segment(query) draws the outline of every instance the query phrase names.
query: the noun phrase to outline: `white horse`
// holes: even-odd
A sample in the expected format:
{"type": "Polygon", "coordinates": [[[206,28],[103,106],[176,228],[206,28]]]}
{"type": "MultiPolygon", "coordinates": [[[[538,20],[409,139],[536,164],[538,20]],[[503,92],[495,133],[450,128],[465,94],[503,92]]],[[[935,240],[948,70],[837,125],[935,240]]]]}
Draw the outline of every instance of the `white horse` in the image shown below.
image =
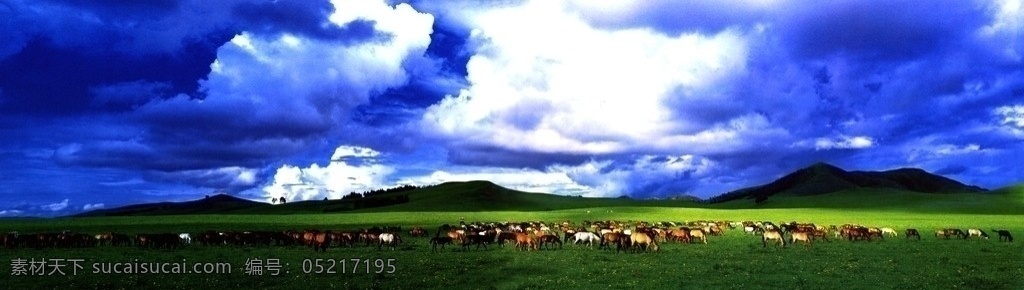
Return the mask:
{"type": "Polygon", "coordinates": [[[189,245],[192,243],[192,239],[189,233],[180,233],[178,236],[181,241],[182,244],[185,245],[189,245]]]}
{"type": "Polygon", "coordinates": [[[898,235],[898,234],[893,228],[885,227],[880,229],[882,234],[884,235],[887,234],[893,237],[899,236],[898,235]]]}
{"type": "Polygon", "coordinates": [[[595,240],[600,243],[601,238],[592,232],[579,232],[574,235],[574,244],[578,244],[582,242],[586,242],[590,248],[595,240]]]}
{"type": "Polygon", "coordinates": [[[985,232],[979,229],[968,229],[968,237],[971,237],[976,236],[984,238],[984,239],[988,239],[990,237],[985,232]]]}
{"type": "Polygon", "coordinates": [[[378,249],[380,250],[382,246],[386,245],[393,251],[395,250],[398,244],[402,240],[397,235],[390,233],[382,233],[378,236],[379,242],[378,249]]]}
{"type": "Polygon", "coordinates": [[[755,231],[756,229],[756,227],[754,226],[744,226],[744,232],[751,235],[756,235],[755,231]]]}

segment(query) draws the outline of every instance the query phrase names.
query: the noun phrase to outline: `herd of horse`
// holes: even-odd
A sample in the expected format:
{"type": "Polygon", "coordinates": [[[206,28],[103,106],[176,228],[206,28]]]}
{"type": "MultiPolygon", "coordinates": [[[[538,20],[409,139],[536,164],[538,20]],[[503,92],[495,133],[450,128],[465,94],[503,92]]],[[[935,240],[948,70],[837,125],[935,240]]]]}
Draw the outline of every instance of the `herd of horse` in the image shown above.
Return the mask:
{"type": "MultiPolygon", "coordinates": [[[[585,221],[581,224],[565,221],[558,223],[532,222],[460,222],[456,225],[442,224],[431,237],[425,228],[416,226],[404,232],[400,227],[390,226],[351,230],[220,231],[210,230],[193,233],[142,233],[133,235],[111,232],[88,234],[69,231],[26,234],[10,232],[0,236],[0,244],[4,248],[66,248],[104,246],[173,249],[191,245],[214,246],[307,246],[318,252],[325,252],[332,247],[375,246],[379,249],[396,250],[403,242],[402,235],[419,238],[428,238],[431,251],[445,251],[447,246],[460,247],[464,251],[492,246],[503,247],[510,245],[520,251],[553,250],[562,248],[564,244],[569,244],[619,252],[657,252],[663,243],[695,244],[708,244],[709,237],[723,235],[728,230],[740,230],[751,236],[759,236],[763,247],[774,245],[783,247],[800,243],[808,247],[819,241],[829,241],[829,237],[853,242],[898,237],[897,231],[889,227],[872,227],[850,224],[828,226],[794,222],[776,224],[769,221],[707,221],[675,222],[609,221],[585,221]]],[[[989,239],[988,233],[980,229],[943,228],[934,231],[934,237],[940,239],[989,239]]],[[[990,229],[1003,242],[1013,242],[1013,235],[1007,230],[990,229]]],[[[908,228],[903,231],[906,239],[922,239],[918,229],[908,228]]]]}

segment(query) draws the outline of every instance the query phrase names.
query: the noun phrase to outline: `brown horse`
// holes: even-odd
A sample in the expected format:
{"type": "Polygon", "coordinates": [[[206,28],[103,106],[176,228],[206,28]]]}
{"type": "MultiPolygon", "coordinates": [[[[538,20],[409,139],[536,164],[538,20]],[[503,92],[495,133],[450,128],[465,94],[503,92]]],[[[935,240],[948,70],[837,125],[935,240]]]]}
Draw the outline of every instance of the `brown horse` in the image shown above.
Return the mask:
{"type": "Polygon", "coordinates": [[[941,230],[936,230],[935,235],[937,237],[941,235],[942,236],[946,239],[949,239],[950,236],[955,236],[961,239],[965,239],[967,238],[967,234],[961,230],[959,229],[939,229],[941,230]]]}
{"type": "Polygon", "coordinates": [[[690,243],[691,240],[690,231],[685,228],[678,229],[674,229],[669,232],[669,239],[677,242],[681,242],[690,243]]]}
{"type": "Polygon", "coordinates": [[[535,237],[525,233],[516,233],[516,248],[522,251],[535,250],[539,250],[539,246],[537,241],[535,237]]]}
{"type": "Polygon", "coordinates": [[[604,248],[611,250],[611,246],[613,243],[616,247],[616,253],[622,250],[626,250],[630,242],[628,237],[621,233],[610,232],[604,234],[600,244],[599,249],[604,248]]]}
{"type": "Polygon", "coordinates": [[[805,243],[805,246],[810,246],[811,244],[811,239],[808,233],[809,232],[801,231],[795,231],[791,232],[791,245],[795,245],[797,241],[801,241],[805,243]]]}
{"type": "Polygon", "coordinates": [[[410,228],[409,235],[412,237],[424,237],[428,235],[428,233],[426,230],[419,226],[414,226],[411,230],[410,228]]]}
{"type": "Polygon", "coordinates": [[[440,245],[443,252],[445,245],[453,244],[453,240],[449,237],[441,237],[437,237],[431,238],[430,243],[432,246],[432,251],[435,252],[437,251],[437,246],[440,245]]]}
{"type": "Polygon", "coordinates": [[[499,246],[499,247],[503,247],[506,242],[515,242],[516,240],[516,234],[512,232],[501,232],[501,233],[497,235],[497,242],[499,246]]]}
{"type": "Polygon", "coordinates": [[[329,246],[331,242],[331,236],[330,232],[317,232],[313,235],[311,244],[315,252],[325,252],[329,246]]]}
{"type": "Polygon", "coordinates": [[[785,242],[783,237],[781,233],[777,230],[767,230],[762,233],[762,239],[763,247],[767,247],[767,244],[769,240],[777,240],[779,244],[783,247],[785,247],[785,242]]]}
{"type": "Polygon", "coordinates": [[[113,236],[113,233],[109,232],[104,232],[106,233],[100,233],[95,235],[95,238],[97,242],[97,245],[111,244],[113,236]]]}
{"type": "Polygon", "coordinates": [[[695,243],[698,239],[699,240],[705,244],[707,244],[707,239],[705,233],[703,229],[691,229],[689,233],[690,237],[691,237],[690,241],[695,243]]]}
{"type": "Polygon", "coordinates": [[[920,234],[917,229],[911,228],[909,228],[905,230],[905,238],[916,237],[919,241],[921,238],[920,234]]]}
{"type": "Polygon", "coordinates": [[[824,229],[816,229],[809,233],[812,239],[820,239],[826,241],[828,241],[828,231],[824,229]]]}
{"type": "Polygon", "coordinates": [[[557,244],[559,249],[561,249],[563,244],[561,240],[555,235],[551,234],[546,234],[538,237],[539,248],[544,248],[544,245],[548,245],[549,249],[553,247],[553,244],[557,244]]]}
{"type": "MultiPolygon", "coordinates": [[[[846,231],[846,236],[849,241],[854,241],[864,239],[862,240],[871,241],[872,234],[870,229],[865,227],[858,226],[845,229],[846,231]]],[[[880,235],[881,231],[877,231],[878,235],[880,235]]]]}
{"type": "Polygon", "coordinates": [[[634,232],[630,237],[630,242],[632,245],[632,252],[643,251],[648,251],[657,252],[659,249],[657,242],[655,242],[651,234],[644,232],[634,232]]]}
{"type": "Polygon", "coordinates": [[[462,239],[461,243],[463,250],[468,250],[469,246],[476,245],[476,249],[479,249],[482,245],[486,251],[488,244],[494,241],[494,235],[483,235],[479,234],[468,234],[462,239]]]}

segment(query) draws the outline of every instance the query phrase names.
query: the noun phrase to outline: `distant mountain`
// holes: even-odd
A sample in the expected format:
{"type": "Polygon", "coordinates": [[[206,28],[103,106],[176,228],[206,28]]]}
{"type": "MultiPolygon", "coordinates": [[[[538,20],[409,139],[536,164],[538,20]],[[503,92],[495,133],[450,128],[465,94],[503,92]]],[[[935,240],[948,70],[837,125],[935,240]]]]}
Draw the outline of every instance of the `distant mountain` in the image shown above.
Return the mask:
{"type": "Polygon", "coordinates": [[[710,203],[717,203],[740,199],[754,199],[758,204],[777,194],[785,194],[799,196],[817,195],[861,188],[884,189],[891,189],[927,193],[963,193],[982,192],[987,190],[980,187],[967,185],[945,177],[929,173],[923,170],[914,168],[906,168],[887,171],[847,171],[826,163],[817,163],[808,167],[793,172],[767,184],[737,190],[709,199],[710,203]]]}
{"type": "Polygon", "coordinates": [[[79,217],[114,216],[155,215],[207,214],[221,213],[254,208],[270,205],[265,203],[247,200],[225,194],[219,194],[197,200],[182,202],[167,202],[151,203],[131,205],[109,209],[102,209],[80,213],[72,216],[79,217]]]}
{"type": "Polygon", "coordinates": [[[271,204],[246,200],[226,195],[218,195],[203,199],[185,202],[166,202],[131,205],[117,208],[97,210],[73,215],[82,217],[103,216],[167,215],[198,214],[301,214],[355,212],[394,212],[399,211],[414,212],[475,211],[539,211],[581,208],[623,206],[669,206],[696,205],[691,199],[669,200],[639,200],[616,198],[589,198],[519,191],[503,187],[488,181],[468,181],[466,182],[449,182],[436,185],[394,192],[383,192],[360,198],[321,200],[291,201],[285,204],[271,204]]]}

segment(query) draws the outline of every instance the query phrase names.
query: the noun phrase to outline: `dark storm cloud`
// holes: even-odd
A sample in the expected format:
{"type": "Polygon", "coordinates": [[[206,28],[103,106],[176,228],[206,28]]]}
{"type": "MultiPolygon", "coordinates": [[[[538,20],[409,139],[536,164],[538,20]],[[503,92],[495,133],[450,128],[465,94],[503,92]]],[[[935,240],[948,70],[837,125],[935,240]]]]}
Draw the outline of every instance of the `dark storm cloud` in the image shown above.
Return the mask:
{"type": "MultiPolygon", "coordinates": [[[[0,150],[50,150],[50,157],[35,160],[32,167],[54,172],[91,172],[95,170],[130,172],[148,184],[181,185],[239,192],[257,185],[267,177],[266,167],[273,167],[290,156],[304,156],[308,151],[329,152],[337,145],[338,130],[337,122],[345,120],[347,102],[345,90],[360,88],[344,86],[291,98],[269,105],[234,96],[210,95],[210,88],[203,88],[220,47],[244,30],[253,38],[275,39],[284,33],[349,46],[369,42],[389,41],[390,35],[377,31],[375,21],[360,18],[342,27],[327,21],[334,8],[328,1],[91,1],[26,3],[19,1],[0,4],[0,59],[0,114],[6,116],[0,122],[5,137],[0,150]],[[258,172],[251,181],[239,182],[234,167],[258,172]],[[45,123],[28,121],[37,118],[48,118],[45,123]]],[[[440,67],[441,60],[429,59],[404,65],[413,73],[407,88],[393,89],[400,92],[382,98],[387,103],[415,111],[454,91],[452,83],[434,75],[439,69],[419,68],[424,65],[440,67]]],[[[31,183],[46,176],[19,172],[11,175],[10,184],[31,183]]],[[[397,124],[397,114],[389,114],[378,126],[397,124]]],[[[366,82],[374,82],[375,75],[365,75],[366,82]]],[[[65,192],[83,192],[69,187],[65,192]]],[[[363,132],[375,129],[359,126],[363,132]]],[[[89,189],[96,185],[78,184],[89,189]]]]}
{"type": "Polygon", "coordinates": [[[992,17],[974,1],[933,1],[926,3],[907,1],[868,2],[860,1],[838,1],[834,2],[802,2],[789,6],[796,12],[780,11],[791,17],[779,17],[785,27],[782,35],[786,42],[791,43],[794,54],[802,58],[818,59],[836,56],[862,61],[903,61],[946,50],[962,45],[961,41],[973,31],[990,21],[992,17]]]}
{"type": "Polygon", "coordinates": [[[749,27],[765,19],[770,11],[768,7],[761,7],[748,3],[725,1],[687,1],[651,0],[647,1],[636,1],[629,7],[622,9],[586,7],[597,3],[582,2],[582,16],[594,25],[604,28],[615,29],[645,27],[650,27],[666,34],[674,36],[683,33],[699,32],[706,34],[713,34],[731,27],[749,27]]]}
{"type": "MultiPolygon", "coordinates": [[[[9,114],[46,115],[72,115],[85,113],[92,109],[105,109],[105,106],[91,107],[95,91],[123,83],[142,82],[158,82],[170,85],[165,91],[172,93],[193,93],[198,85],[197,81],[209,73],[209,64],[214,60],[216,47],[229,38],[222,32],[213,32],[186,41],[180,52],[181,56],[163,54],[147,57],[109,52],[93,52],[61,47],[43,38],[37,38],[27,43],[24,49],[0,61],[0,86],[3,90],[4,101],[0,106],[0,112],[9,114]]],[[[103,103],[108,96],[102,96],[98,101],[103,103]]],[[[136,105],[145,100],[136,100],[131,102],[136,105]]]]}
{"type": "Polygon", "coordinates": [[[359,42],[381,37],[374,28],[374,22],[358,19],[342,27],[332,23],[327,19],[335,10],[334,6],[328,1],[283,0],[279,1],[261,1],[240,3],[231,10],[243,30],[270,37],[274,37],[283,32],[291,33],[319,39],[341,41],[346,43],[359,42]]]}
{"type": "Polygon", "coordinates": [[[455,165],[486,166],[517,168],[529,168],[542,170],[548,166],[556,164],[569,165],[578,165],[591,159],[591,156],[559,153],[529,152],[531,151],[517,151],[500,148],[479,146],[468,146],[466,147],[450,147],[448,153],[448,161],[455,165]]]}

